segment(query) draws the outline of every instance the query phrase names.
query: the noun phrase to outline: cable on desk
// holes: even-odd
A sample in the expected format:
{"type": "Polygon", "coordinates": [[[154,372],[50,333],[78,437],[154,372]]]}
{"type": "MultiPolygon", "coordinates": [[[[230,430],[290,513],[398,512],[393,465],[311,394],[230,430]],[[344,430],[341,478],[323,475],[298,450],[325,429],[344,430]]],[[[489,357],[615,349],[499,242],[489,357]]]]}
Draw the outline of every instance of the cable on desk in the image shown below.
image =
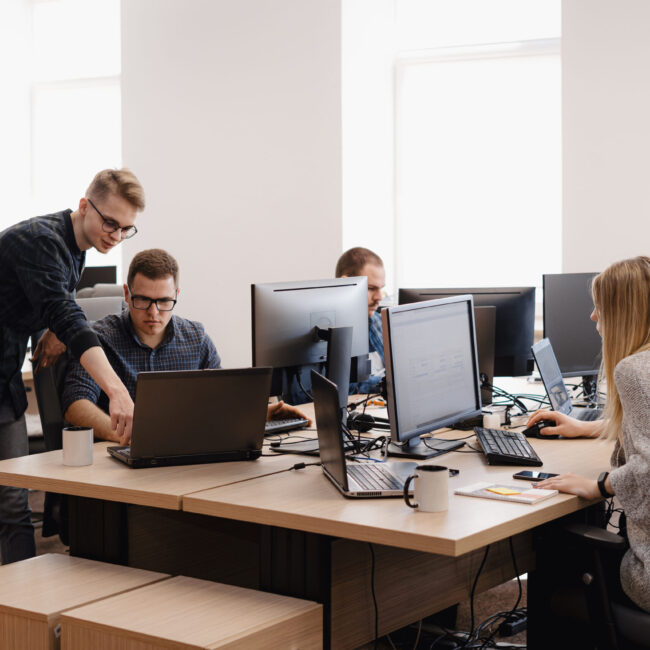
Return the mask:
{"type": "MultiPolygon", "coordinates": [[[[320,466],[322,462],[317,462],[307,463],[301,462],[297,463],[290,467],[275,471],[256,476],[251,477],[234,482],[236,483],[245,482],[262,478],[269,476],[294,470],[298,470],[303,469],[310,466],[320,466]]],[[[273,454],[273,457],[278,457],[278,454],[273,454]]]]}

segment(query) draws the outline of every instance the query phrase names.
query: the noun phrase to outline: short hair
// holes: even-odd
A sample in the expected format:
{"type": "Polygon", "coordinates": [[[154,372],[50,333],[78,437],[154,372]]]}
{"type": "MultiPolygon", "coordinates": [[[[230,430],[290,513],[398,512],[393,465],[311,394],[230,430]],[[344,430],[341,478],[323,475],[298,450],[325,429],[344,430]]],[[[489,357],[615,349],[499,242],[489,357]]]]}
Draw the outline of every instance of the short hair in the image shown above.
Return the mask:
{"type": "Polygon", "coordinates": [[[600,435],[611,439],[620,436],[622,417],[622,406],[614,378],[614,370],[621,360],[636,353],[650,349],[650,257],[639,256],[614,263],[594,278],[592,285],[592,295],[601,327],[603,354],[601,375],[607,383],[607,397],[603,428],[600,435]]]}
{"type": "Polygon", "coordinates": [[[368,263],[383,267],[383,261],[379,256],[369,249],[362,247],[354,247],[343,253],[339,259],[336,266],[335,275],[338,278],[345,276],[349,277],[360,275],[364,267],[368,263]]]}
{"type": "Polygon", "coordinates": [[[150,249],[139,252],[135,255],[130,264],[127,279],[127,285],[131,288],[135,275],[139,273],[152,280],[162,279],[172,275],[175,286],[178,286],[178,264],[172,255],[161,249],[150,249]]]}
{"type": "Polygon", "coordinates": [[[123,168],[121,169],[106,169],[97,173],[86,190],[86,196],[100,200],[111,194],[119,195],[139,211],[145,210],[145,198],[143,188],[136,176],[129,169],[123,168]]]}

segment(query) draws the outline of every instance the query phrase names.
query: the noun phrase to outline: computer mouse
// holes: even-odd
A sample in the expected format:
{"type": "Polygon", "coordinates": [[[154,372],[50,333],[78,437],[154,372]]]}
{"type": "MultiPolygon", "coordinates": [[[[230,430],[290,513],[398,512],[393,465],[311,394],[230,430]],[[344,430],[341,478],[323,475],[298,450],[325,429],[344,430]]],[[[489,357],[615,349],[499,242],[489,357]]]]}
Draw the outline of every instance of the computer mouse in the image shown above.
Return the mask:
{"type": "Polygon", "coordinates": [[[561,436],[557,435],[543,435],[539,432],[543,429],[556,426],[555,422],[551,420],[541,420],[522,431],[526,437],[544,439],[557,439],[561,436]]]}

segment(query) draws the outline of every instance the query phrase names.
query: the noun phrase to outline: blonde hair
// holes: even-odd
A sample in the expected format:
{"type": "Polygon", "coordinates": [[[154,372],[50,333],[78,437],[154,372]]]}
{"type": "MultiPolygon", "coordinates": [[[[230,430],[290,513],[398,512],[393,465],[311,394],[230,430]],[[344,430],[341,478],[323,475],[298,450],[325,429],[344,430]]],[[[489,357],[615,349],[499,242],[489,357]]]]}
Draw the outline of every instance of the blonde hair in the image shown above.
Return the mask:
{"type": "Polygon", "coordinates": [[[139,211],[144,210],[145,204],[145,198],[142,186],[135,175],[129,169],[124,168],[120,169],[106,169],[98,172],[90,184],[86,192],[86,196],[99,200],[103,199],[110,194],[114,194],[123,198],[139,211]]]}
{"type": "Polygon", "coordinates": [[[593,279],[592,294],[601,329],[603,353],[601,377],[605,379],[607,387],[607,397],[604,424],[600,436],[609,439],[614,439],[620,436],[622,420],[622,407],[614,379],[614,372],[618,363],[625,358],[639,352],[650,349],[650,257],[639,256],[614,263],[593,279]]]}

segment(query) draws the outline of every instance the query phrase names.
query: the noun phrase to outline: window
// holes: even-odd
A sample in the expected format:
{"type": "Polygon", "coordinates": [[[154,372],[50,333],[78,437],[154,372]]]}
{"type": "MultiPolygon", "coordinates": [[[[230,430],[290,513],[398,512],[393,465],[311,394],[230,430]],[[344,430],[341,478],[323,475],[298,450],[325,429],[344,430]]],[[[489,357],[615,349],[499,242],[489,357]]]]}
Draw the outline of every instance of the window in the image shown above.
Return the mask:
{"type": "Polygon", "coordinates": [[[541,285],[542,272],[559,271],[561,262],[561,88],[559,25],[560,3],[534,0],[397,0],[396,28],[398,48],[395,70],[395,204],[396,276],[398,286],[458,286],[541,285]]]}
{"type": "MultiPolygon", "coordinates": [[[[11,158],[20,162],[15,167],[16,186],[10,191],[10,210],[2,212],[0,229],[28,217],[77,206],[75,202],[81,197],[94,174],[105,167],[121,167],[120,22],[120,0],[33,0],[21,4],[22,14],[15,9],[6,28],[21,32],[20,44],[22,51],[13,60],[18,71],[2,78],[11,102],[10,112],[22,116],[10,137],[10,147],[1,154],[3,164],[11,166],[11,158]]],[[[86,259],[89,265],[116,264],[119,270],[121,255],[117,248],[106,256],[90,250],[86,259]]]]}

